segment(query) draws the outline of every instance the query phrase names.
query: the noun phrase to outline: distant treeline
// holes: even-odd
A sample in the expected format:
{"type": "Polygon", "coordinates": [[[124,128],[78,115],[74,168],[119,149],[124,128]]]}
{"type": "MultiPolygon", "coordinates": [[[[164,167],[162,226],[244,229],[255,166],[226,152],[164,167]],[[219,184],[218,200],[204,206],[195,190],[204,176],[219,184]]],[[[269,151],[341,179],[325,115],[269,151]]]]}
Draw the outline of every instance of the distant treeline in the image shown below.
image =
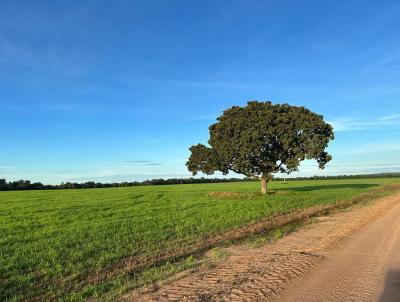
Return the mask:
{"type": "MultiPolygon", "coordinates": [[[[239,182],[243,182],[256,181],[252,178],[179,178],[146,180],[141,182],[136,181],[132,182],[108,183],[93,182],[77,183],[68,182],[57,185],[45,185],[40,182],[33,183],[28,180],[20,180],[7,182],[6,179],[0,179],[0,191],[31,190],[44,190],[67,189],[78,189],[99,188],[122,187],[147,186],[152,185],[164,185],[187,184],[216,183],[239,182]]],[[[279,181],[321,180],[338,179],[356,179],[379,178],[393,178],[400,177],[400,173],[382,173],[378,174],[350,175],[326,176],[298,177],[283,178],[281,177],[274,177],[273,181],[279,181]]]]}
{"type": "Polygon", "coordinates": [[[253,179],[247,178],[181,178],[183,179],[175,178],[169,179],[157,179],[147,180],[140,182],[136,181],[132,182],[108,183],[93,182],[77,183],[68,182],[57,185],[45,185],[40,182],[32,183],[28,180],[20,180],[7,182],[6,179],[0,179],[0,191],[30,190],[44,190],[67,189],[77,189],[100,188],[123,187],[145,186],[152,185],[162,185],[185,184],[215,183],[238,182],[254,181],[253,179]]]}

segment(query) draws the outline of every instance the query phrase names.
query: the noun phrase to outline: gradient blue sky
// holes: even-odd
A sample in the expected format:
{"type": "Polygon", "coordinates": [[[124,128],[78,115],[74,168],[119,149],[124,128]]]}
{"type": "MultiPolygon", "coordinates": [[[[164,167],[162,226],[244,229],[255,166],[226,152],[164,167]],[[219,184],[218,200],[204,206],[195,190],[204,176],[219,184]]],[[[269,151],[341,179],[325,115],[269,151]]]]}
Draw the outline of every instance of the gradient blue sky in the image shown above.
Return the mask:
{"type": "Polygon", "coordinates": [[[189,145],[208,140],[208,126],[227,107],[244,104],[249,100],[270,100],[276,103],[287,102],[294,105],[303,105],[321,114],[335,126],[336,139],[328,148],[334,159],[324,171],[319,171],[314,162],[305,162],[297,175],[321,175],[400,171],[400,5],[398,1],[100,1],[4,1],[0,1],[0,176],[12,180],[23,178],[50,183],[93,180],[104,181],[139,180],[158,177],[190,177],[185,166],[189,145]]]}

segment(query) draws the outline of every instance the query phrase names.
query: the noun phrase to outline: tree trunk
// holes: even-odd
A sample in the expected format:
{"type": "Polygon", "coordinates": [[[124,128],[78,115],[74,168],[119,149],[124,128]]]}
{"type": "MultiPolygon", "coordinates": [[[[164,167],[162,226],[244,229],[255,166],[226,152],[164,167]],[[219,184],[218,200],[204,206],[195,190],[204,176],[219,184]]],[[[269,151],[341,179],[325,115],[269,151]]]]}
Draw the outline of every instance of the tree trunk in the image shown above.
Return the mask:
{"type": "Polygon", "coordinates": [[[265,176],[262,176],[261,179],[261,192],[262,194],[266,194],[267,190],[267,180],[265,176]]]}

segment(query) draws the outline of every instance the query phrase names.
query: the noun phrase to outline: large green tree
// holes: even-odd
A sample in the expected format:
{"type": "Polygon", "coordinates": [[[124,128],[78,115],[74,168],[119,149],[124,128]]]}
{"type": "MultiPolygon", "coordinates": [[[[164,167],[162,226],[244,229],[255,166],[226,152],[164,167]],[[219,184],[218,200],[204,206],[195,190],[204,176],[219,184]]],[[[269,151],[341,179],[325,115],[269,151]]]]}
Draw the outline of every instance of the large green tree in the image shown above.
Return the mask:
{"type": "Polygon", "coordinates": [[[209,175],[217,171],[221,171],[225,175],[231,171],[247,176],[261,179],[261,190],[265,195],[267,188],[267,183],[271,178],[271,174],[279,172],[288,174],[298,170],[301,161],[315,158],[322,170],[332,158],[325,150],[330,140],[334,139],[333,127],[325,122],[322,116],[312,112],[304,107],[293,106],[286,104],[274,104],[267,102],[250,101],[245,107],[234,106],[226,111],[218,118],[216,123],[209,127],[210,137],[208,142],[209,146],[198,144],[190,147],[191,154],[186,164],[189,171],[196,175],[199,171],[209,175]]]}

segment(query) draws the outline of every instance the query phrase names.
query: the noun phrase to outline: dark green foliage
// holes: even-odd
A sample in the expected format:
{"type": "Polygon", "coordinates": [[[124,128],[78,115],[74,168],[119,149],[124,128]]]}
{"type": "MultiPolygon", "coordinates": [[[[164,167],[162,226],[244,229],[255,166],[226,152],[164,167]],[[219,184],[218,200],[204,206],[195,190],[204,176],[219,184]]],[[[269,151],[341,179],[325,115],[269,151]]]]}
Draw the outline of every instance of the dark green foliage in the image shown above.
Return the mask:
{"type": "Polygon", "coordinates": [[[199,172],[211,174],[218,170],[225,174],[231,171],[251,177],[263,177],[269,179],[271,174],[276,172],[289,173],[297,170],[301,161],[305,159],[316,159],[322,170],[331,157],[325,150],[330,140],[334,139],[333,129],[331,125],[325,123],[322,116],[318,115],[303,107],[291,106],[287,104],[273,104],[269,102],[251,101],[244,107],[235,106],[227,110],[218,118],[218,122],[209,127],[210,132],[209,147],[201,144],[190,147],[191,155],[187,163],[188,170],[195,175],[199,172]]]}

